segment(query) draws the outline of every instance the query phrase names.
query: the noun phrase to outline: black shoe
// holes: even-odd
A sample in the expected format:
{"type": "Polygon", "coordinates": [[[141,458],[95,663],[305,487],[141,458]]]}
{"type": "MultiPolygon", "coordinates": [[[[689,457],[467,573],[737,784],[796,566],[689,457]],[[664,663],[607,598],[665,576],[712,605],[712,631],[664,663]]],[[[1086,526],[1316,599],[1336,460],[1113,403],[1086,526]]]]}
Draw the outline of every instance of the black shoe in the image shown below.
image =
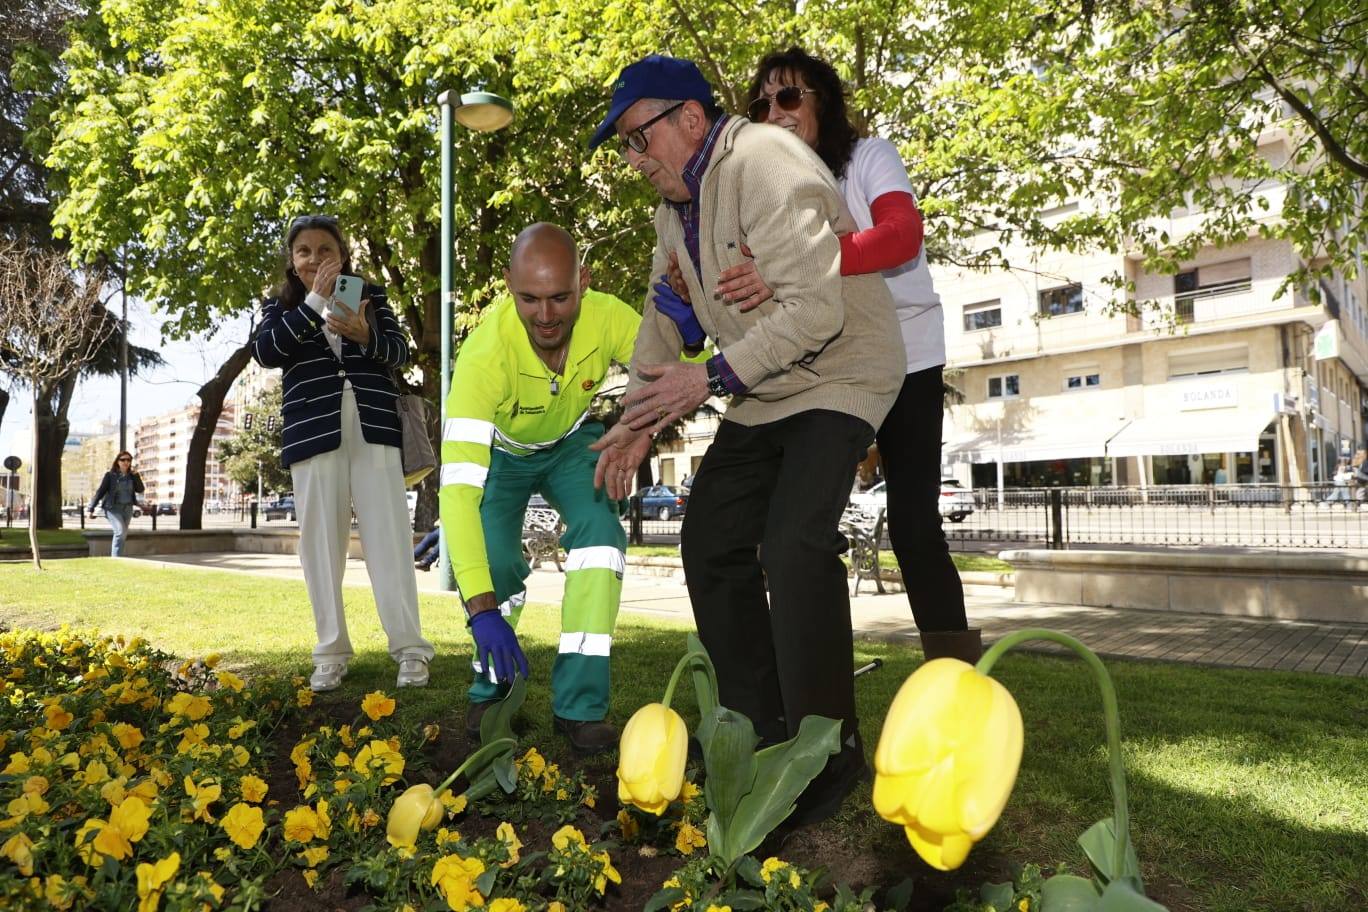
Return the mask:
{"type": "Polygon", "coordinates": [[[426,572],[430,571],[432,565],[420,562],[415,563],[415,568],[422,571],[426,572]]]}
{"type": "Polygon", "coordinates": [[[616,748],[619,744],[620,734],[615,726],[605,721],[577,721],[554,716],[554,730],[565,735],[571,746],[578,754],[590,755],[608,752],[616,748]]]}
{"type": "Polygon", "coordinates": [[[475,702],[470,703],[465,720],[465,726],[467,737],[473,742],[478,742],[480,738],[480,726],[483,715],[499,701],[495,701],[475,702]]]}
{"type": "Polygon", "coordinates": [[[795,812],[783,822],[786,828],[793,829],[821,822],[835,815],[840,809],[847,796],[863,781],[869,777],[870,771],[865,761],[862,745],[857,735],[853,744],[847,743],[839,753],[829,759],[828,764],[797,799],[795,812]]]}

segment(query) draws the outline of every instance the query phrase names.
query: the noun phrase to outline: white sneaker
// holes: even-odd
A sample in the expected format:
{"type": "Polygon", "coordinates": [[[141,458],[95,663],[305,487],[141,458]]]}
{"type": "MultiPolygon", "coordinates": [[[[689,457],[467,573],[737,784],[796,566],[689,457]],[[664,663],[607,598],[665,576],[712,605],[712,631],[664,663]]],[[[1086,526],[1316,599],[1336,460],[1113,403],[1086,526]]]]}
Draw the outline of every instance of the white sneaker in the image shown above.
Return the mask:
{"type": "Polygon", "coordinates": [[[426,686],[429,680],[428,660],[417,657],[405,657],[400,661],[396,685],[400,687],[421,687],[426,686]]]}
{"type": "Polygon", "coordinates": [[[337,689],[340,685],[347,672],[347,667],[345,663],[327,663],[315,665],[310,681],[311,690],[317,692],[323,692],[337,689]]]}

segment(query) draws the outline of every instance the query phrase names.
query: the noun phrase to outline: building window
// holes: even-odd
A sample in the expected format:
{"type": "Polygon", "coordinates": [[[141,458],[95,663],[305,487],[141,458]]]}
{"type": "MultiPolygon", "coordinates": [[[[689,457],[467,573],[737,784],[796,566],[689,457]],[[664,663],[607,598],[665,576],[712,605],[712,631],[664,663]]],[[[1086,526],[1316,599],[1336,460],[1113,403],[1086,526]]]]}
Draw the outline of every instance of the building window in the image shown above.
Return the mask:
{"type": "Polygon", "coordinates": [[[1091,389],[1100,387],[1100,373],[1093,371],[1079,371],[1081,372],[1066,374],[1064,388],[1068,391],[1091,389]]]}
{"type": "Polygon", "coordinates": [[[1251,262],[1249,258],[1235,260],[1203,266],[1178,273],[1174,276],[1174,299],[1175,321],[1180,324],[1189,323],[1195,319],[1195,302],[1202,300],[1246,293],[1251,290],[1251,262]]]}
{"type": "Polygon", "coordinates": [[[1039,292],[1039,315],[1048,317],[1078,313],[1083,311],[1083,294],[1081,284],[1077,283],[1039,292]]]}
{"type": "Polygon", "coordinates": [[[1013,374],[988,377],[988,388],[987,395],[989,399],[1000,398],[1011,398],[1019,396],[1020,392],[1019,375],[1013,374]]]}
{"type": "Polygon", "coordinates": [[[964,306],[963,313],[964,330],[967,332],[1001,326],[1002,322],[1000,300],[993,300],[964,306]]]}

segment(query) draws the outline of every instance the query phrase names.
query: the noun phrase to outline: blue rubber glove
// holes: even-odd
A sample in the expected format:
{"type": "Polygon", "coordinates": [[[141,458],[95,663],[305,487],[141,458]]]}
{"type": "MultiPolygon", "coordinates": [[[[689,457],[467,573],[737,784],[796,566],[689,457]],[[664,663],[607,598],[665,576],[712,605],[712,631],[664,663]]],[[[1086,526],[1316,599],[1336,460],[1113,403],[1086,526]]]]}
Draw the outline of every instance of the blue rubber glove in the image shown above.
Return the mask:
{"type": "Polygon", "coordinates": [[[700,348],[707,337],[699,322],[691,304],[685,301],[670,287],[666,276],[662,275],[659,282],[653,286],[656,293],[653,299],[656,309],[671,319],[678,327],[686,347],[691,348],[700,348]]]}
{"type": "Polygon", "coordinates": [[[525,678],[529,676],[529,665],[512,627],[498,610],[486,610],[472,616],[469,623],[475,643],[475,659],[480,662],[486,674],[493,668],[496,682],[512,682],[519,669],[525,678]]]}

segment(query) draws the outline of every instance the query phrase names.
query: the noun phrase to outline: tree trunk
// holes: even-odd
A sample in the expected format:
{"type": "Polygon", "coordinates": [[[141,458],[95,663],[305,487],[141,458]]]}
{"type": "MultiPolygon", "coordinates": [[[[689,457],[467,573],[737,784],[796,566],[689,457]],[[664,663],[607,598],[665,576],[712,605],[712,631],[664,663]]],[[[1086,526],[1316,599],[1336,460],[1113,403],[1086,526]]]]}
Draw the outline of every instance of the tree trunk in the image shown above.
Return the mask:
{"type": "Polygon", "coordinates": [[[214,376],[198,389],[200,404],[198,420],[189,445],[183,500],[179,512],[179,528],[183,530],[197,530],[202,528],[202,518],[207,457],[227,393],[250,359],[252,344],[250,340],[231,354],[214,376]]]}
{"type": "Polygon", "coordinates": [[[4,416],[10,399],[10,394],[6,391],[0,388],[0,425],[2,425],[4,416]]]}
{"type": "Polygon", "coordinates": [[[29,454],[32,459],[30,477],[29,522],[29,534],[33,564],[35,570],[42,571],[41,556],[38,540],[35,507],[37,500],[38,487],[42,472],[39,456],[41,448],[40,441],[40,436],[37,432],[37,420],[40,392],[35,389],[34,398],[35,432],[33,436],[33,451],[29,454]]]}
{"type": "Polygon", "coordinates": [[[67,416],[78,377],[73,373],[41,387],[35,396],[34,424],[35,430],[34,492],[30,507],[30,523],[40,529],[58,529],[62,528],[61,459],[70,428],[67,416]]]}

